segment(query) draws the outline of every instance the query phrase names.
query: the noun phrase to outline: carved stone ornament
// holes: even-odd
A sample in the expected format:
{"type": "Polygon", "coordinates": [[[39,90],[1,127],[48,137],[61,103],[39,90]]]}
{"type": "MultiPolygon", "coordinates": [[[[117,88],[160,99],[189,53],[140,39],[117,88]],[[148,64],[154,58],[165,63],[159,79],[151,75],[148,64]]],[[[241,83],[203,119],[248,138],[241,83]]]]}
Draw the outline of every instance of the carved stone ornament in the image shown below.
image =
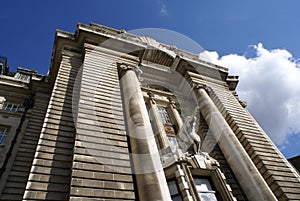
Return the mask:
{"type": "Polygon", "coordinates": [[[201,153],[201,139],[199,135],[197,134],[196,129],[197,123],[199,120],[197,117],[197,113],[199,113],[199,111],[198,106],[190,117],[189,115],[178,133],[178,142],[179,146],[187,150],[191,145],[195,154],[197,154],[201,153]]]}
{"type": "Polygon", "coordinates": [[[154,97],[154,94],[151,92],[147,92],[148,98],[149,96],[149,100],[152,104],[156,104],[154,97]]]}
{"type": "Polygon", "coordinates": [[[205,84],[192,83],[192,88],[198,90],[196,89],[201,89],[201,88],[205,90],[208,94],[212,91],[211,87],[210,87],[205,84]]]}
{"type": "Polygon", "coordinates": [[[217,170],[220,166],[220,165],[217,160],[209,156],[209,154],[205,152],[202,152],[195,155],[187,156],[185,156],[185,160],[186,160],[191,164],[193,168],[197,169],[201,169],[212,170],[212,171],[217,170]]]}
{"type": "Polygon", "coordinates": [[[170,105],[173,109],[177,109],[176,105],[174,99],[173,101],[171,97],[168,97],[169,103],[170,105]]]}
{"type": "Polygon", "coordinates": [[[188,116],[186,122],[187,120],[187,125],[191,127],[188,130],[188,132],[189,138],[190,136],[193,141],[193,147],[195,154],[197,154],[201,152],[200,150],[201,144],[201,140],[199,136],[196,132],[196,128],[197,118],[196,116],[188,116]]]}
{"type": "Polygon", "coordinates": [[[128,70],[132,70],[136,73],[137,77],[141,83],[142,80],[141,77],[140,77],[143,72],[142,71],[138,65],[135,66],[130,64],[124,63],[119,63],[118,61],[117,65],[119,72],[121,76],[122,77],[125,73],[128,70]]]}

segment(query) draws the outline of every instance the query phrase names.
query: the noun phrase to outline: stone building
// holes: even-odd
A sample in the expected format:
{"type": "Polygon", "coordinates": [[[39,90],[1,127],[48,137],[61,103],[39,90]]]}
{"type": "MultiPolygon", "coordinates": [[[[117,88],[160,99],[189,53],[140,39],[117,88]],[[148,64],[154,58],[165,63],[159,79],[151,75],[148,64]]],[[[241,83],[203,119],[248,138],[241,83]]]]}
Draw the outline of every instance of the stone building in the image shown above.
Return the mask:
{"type": "Polygon", "coordinates": [[[197,55],[160,43],[150,38],[132,35],[122,31],[91,23],[89,26],[78,24],[75,34],[57,31],[54,44],[49,75],[43,76],[34,71],[19,68],[16,73],[9,72],[4,64],[0,77],[0,167],[0,200],[66,200],[79,201],[102,200],[139,200],[144,201],[165,200],[204,201],[209,200],[228,201],[239,200],[260,201],[264,200],[271,201],[300,200],[300,177],[245,108],[244,102],[240,101],[235,91],[238,81],[238,76],[229,76],[226,68],[199,60],[197,55]]]}
{"type": "Polygon", "coordinates": [[[296,168],[299,173],[300,171],[300,155],[293,157],[288,159],[289,162],[296,168]]]}

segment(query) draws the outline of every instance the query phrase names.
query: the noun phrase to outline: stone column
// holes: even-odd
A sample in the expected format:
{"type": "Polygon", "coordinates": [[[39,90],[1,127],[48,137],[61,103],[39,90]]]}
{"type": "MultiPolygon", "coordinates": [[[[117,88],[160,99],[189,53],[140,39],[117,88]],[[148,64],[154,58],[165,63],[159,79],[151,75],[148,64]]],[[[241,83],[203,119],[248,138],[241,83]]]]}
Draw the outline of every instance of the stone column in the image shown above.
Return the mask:
{"type": "Polygon", "coordinates": [[[211,132],[215,138],[226,159],[229,164],[242,187],[249,200],[254,200],[275,201],[277,200],[263,178],[250,158],[224,118],[208,95],[205,89],[200,87],[195,87],[194,89],[198,104],[199,104],[200,111],[207,123],[211,132]]]}
{"type": "Polygon", "coordinates": [[[179,113],[176,107],[175,102],[170,98],[172,97],[168,97],[169,101],[169,105],[171,114],[178,128],[178,132],[179,131],[183,124],[183,122],[179,113]]]}
{"type": "Polygon", "coordinates": [[[138,190],[139,200],[144,201],[152,200],[167,201],[171,201],[171,199],[166,180],[161,162],[159,153],[151,126],[146,107],[144,101],[137,74],[139,75],[141,71],[138,67],[134,67],[123,63],[118,63],[119,71],[121,77],[120,81],[123,103],[123,109],[125,112],[125,120],[127,129],[127,133],[129,136],[130,145],[132,158],[137,185],[138,190]]]}
{"type": "Polygon", "coordinates": [[[157,135],[157,138],[160,144],[160,147],[162,150],[167,148],[168,146],[169,148],[169,143],[165,130],[164,126],[160,118],[160,116],[158,108],[154,99],[154,95],[150,92],[148,92],[150,108],[149,113],[150,118],[152,123],[154,134],[157,135]]]}

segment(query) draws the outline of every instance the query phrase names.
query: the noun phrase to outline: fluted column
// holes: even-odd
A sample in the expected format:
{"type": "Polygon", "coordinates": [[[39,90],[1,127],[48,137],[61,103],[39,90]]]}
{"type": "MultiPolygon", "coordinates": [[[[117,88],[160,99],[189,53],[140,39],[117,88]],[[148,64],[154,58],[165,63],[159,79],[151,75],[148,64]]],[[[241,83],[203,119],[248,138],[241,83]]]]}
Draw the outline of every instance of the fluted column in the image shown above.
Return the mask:
{"type": "Polygon", "coordinates": [[[200,111],[207,123],[211,132],[217,141],[220,148],[230,166],[242,187],[249,200],[255,200],[274,201],[278,200],[276,198],[257,169],[237,138],[209,96],[204,88],[200,87],[195,87],[194,89],[200,111]]]}
{"type": "Polygon", "coordinates": [[[154,95],[150,92],[148,92],[150,109],[149,112],[150,117],[152,124],[154,133],[157,137],[158,140],[160,144],[160,148],[163,149],[164,149],[170,146],[164,126],[161,120],[158,108],[154,99],[154,95]]]}
{"type": "Polygon", "coordinates": [[[138,190],[139,200],[144,201],[153,200],[170,201],[171,199],[166,180],[161,162],[159,153],[151,126],[143,96],[136,73],[139,75],[142,72],[136,67],[122,63],[118,63],[119,71],[121,77],[120,81],[123,103],[123,109],[125,112],[125,120],[127,128],[127,133],[129,136],[130,146],[138,190]]]}

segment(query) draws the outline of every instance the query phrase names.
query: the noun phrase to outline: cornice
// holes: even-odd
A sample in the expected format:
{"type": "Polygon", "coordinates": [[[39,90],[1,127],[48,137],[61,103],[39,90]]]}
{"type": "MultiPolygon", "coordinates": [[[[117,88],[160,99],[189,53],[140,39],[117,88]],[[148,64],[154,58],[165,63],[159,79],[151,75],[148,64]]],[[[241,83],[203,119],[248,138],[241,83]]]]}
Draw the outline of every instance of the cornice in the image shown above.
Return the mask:
{"type": "Polygon", "coordinates": [[[133,56],[138,57],[141,65],[144,62],[151,62],[166,66],[173,70],[175,70],[184,75],[186,71],[197,72],[202,71],[207,73],[207,77],[212,72],[218,71],[221,75],[223,81],[225,81],[228,75],[228,69],[199,59],[198,55],[178,49],[178,48],[161,43],[158,42],[153,39],[145,37],[133,35],[123,30],[118,30],[94,23],[87,25],[79,23],[76,28],[76,32],[73,34],[68,32],[57,30],[54,45],[50,71],[50,76],[55,77],[60,62],[62,50],[65,45],[79,49],[82,53],[88,42],[96,47],[101,46],[133,56]],[[109,39],[110,41],[106,45],[105,42],[109,39]]]}

